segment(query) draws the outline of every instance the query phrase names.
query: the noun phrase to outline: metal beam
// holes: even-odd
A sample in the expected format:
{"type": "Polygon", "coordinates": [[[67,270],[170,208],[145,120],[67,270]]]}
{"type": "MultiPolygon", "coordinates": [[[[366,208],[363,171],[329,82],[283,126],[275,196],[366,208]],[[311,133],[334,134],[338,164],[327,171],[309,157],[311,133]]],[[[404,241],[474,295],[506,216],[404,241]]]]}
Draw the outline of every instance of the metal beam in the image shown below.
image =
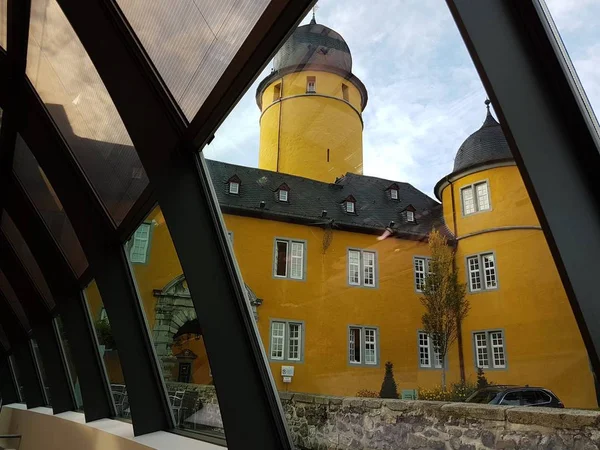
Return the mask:
{"type": "Polygon", "coordinates": [[[17,390],[16,381],[14,380],[9,360],[10,356],[10,350],[5,350],[0,353],[0,396],[1,394],[3,404],[18,403],[20,400],[17,390]]]}
{"type": "Polygon", "coordinates": [[[600,305],[598,301],[597,276],[600,271],[600,192],[597,187],[600,164],[598,124],[544,3],[538,0],[446,0],[494,106],[545,234],[587,349],[596,377],[600,377],[600,305]]]}
{"type": "Polygon", "coordinates": [[[32,326],[33,331],[40,353],[50,390],[52,399],[51,403],[55,414],[76,409],[74,395],[70,381],[53,325],[53,319],[48,310],[45,302],[13,248],[4,233],[0,230],[0,266],[14,289],[32,326]]]}
{"type": "Polygon", "coordinates": [[[38,376],[37,368],[30,348],[28,332],[24,329],[5,296],[0,291],[0,324],[4,330],[11,347],[19,373],[25,395],[25,401],[28,408],[33,408],[41,406],[45,406],[45,401],[41,381],[38,376]]]}
{"type": "MultiPolygon", "coordinates": [[[[170,230],[202,328],[220,405],[229,448],[289,449],[292,445],[270,371],[247,300],[241,277],[227,243],[219,208],[205,167],[199,164],[190,140],[184,134],[186,122],[114,0],[94,0],[83,3],[77,0],[57,0],[88,53],[112,98],[140,157],[170,230]],[[244,372],[244,383],[240,383],[237,374],[244,372]],[[204,255],[203,262],[198,260],[198,254],[204,255]]],[[[251,71],[265,65],[279,42],[302,17],[312,1],[273,1],[228,69],[197,121],[198,125],[211,124],[200,128],[203,133],[212,133],[257,74],[251,71]],[[268,34],[277,23],[279,31],[268,34]]]]}
{"type": "Polygon", "coordinates": [[[8,94],[4,100],[2,124],[0,132],[0,218],[2,213],[2,204],[4,193],[3,186],[11,170],[16,140],[17,129],[24,115],[23,104],[20,100],[25,78],[31,4],[31,0],[9,0],[7,4],[7,73],[2,81],[6,84],[8,94]]]}
{"type": "Polygon", "coordinates": [[[88,309],[74,274],[66,259],[45,223],[21,185],[13,174],[8,187],[6,209],[27,243],[30,250],[43,273],[57,305],[71,350],[76,372],[80,385],[86,422],[114,416],[114,404],[109,384],[98,349],[98,344],[93,329],[88,309]]]}

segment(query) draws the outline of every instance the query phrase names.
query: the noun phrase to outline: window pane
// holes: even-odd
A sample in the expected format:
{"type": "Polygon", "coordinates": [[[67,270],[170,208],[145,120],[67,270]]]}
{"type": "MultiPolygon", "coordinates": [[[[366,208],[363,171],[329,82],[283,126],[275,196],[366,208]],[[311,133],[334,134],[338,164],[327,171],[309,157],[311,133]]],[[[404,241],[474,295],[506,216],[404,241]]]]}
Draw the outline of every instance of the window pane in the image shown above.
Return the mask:
{"type": "MultiPolygon", "coordinates": [[[[205,344],[201,318],[197,316],[192,298],[167,226],[161,211],[157,206],[140,226],[149,237],[149,241],[145,263],[130,265],[161,371],[168,393],[177,428],[192,431],[215,433],[222,436],[224,431],[210,364],[205,344]]],[[[248,296],[256,301],[256,296],[248,289],[248,296]]],[[[125,243],[126,250],[131,243],[125,243]]]]}
{"type": "Polygon", "coordinates": [[[5,210],[2,215],[1,226],[3,232],[9,241],[11,245],[17,254],[19,259],[26,269],[29,275],[35,284],[43,299],[46,303],[49,309],[54,308],[55,304],[52,295],[41,270],[31,252],[27,244],[7,212],[5,210]]]}
{"type": "Polygon", "coordinates": [[[476,185],[476,190],[478,206],[478,210],[483,211],[481,210],[486,210],[490,208],[488,189],[487,183],[480,183],[476,185]]]}
{"type": "Polygon", "coordinates": [[[45,400],[47,405],[51,405],[51,396],[50,387],[47,378],[44,366],[42,359],[37,342],[34,338],[30,342],[31,349],[33,353],[37,367],[39,371],[40,378],[44,391],[45,400]]]}
{"type": "Polygon", "coordinates": [[[242,277],[263,301],[256,309],[258,331],[268,355],[272,352],[272,322],[302,323],[304,352],[300,361],[290,363],[288,327],[283,345],[283,360],[268,359],[278,391],[349,397],[379,394],[389,360],[398,392],[431,391],[442,385],[441,366],[446,366],[446,383],[474,386],[480,366],[489,382],[499,385],[533,384],[550,389],[568,406],[597,408],[594,380],[583,341],[528,191],[493,106],[485,102],[487,95],[448,9],[434,2],[374,2],[343,21],[338,13],[349,5],[332,0],[321,3],[314,22],[307,16],[216,133],[213,142],[201,152],[211,176],[227,229],[235,233],[235,255],[242,277]],[[423,285],[431,267],[433,228],[448,240],[441,247],[449,250],[447,280],[457,280],[455,293],[466,287],[464,299],[470,307],[461,324],[461,335],[444,354],[434,345],[424,320],[423,285]],[[304,242],[304,283],[285,283],[276,279],[278,252],[281,277],[295,272],[291,242],[304,242]],[[242,181],[244,192],[235,199],[220,187],[236,174],[242,181]],[[285,183],[291,191],[286,204],[278,201],[277,189],[285,183]],[[284,383],[281,365],[294,365],[295,375],[284,383]],[[289,247],[279,252],[273,242],[280,237],[290,241],[289,247]],[[316,93],[307,95],[308,77],[314,77],[316,93]],[[502,344],[493,345],[493,335],[500,331],[502,344]],[[371,345],[369,328],[375,330],[375,345],[371,345]],[[398,186],[398,198],[392,198],[391,186],[398,186]],[[289,270],[284,272],[283,257],[289,257],[289,270]],[[306,66],[304,58],[314,58],[315,66],[306,66]],[[378,36],[373,42],[363,36],[378,36]],[[342,84],[348,87],[347,101],[342,84]]]}
{"type": "Polygon", "coordinates": [[[271,332],[271,358],[276,359],[283,359],[284,352],[285,332],[285,322],[273,322],[271,332]]]}
{"type": "Polygon", "coordinates": [[[10,365],[17,384],[18,394],[22,403],[26,402],[24,387],[20,376],[20,372],[17,364],[16,363],[16,358],[12,355],[10,355],[9,358],[10,365]]]}
{"type": "Polygon", "coordinates": [[[473,195],[473,191],[472,187],[468,187],[461,190],[463,205],[463,214],[467,215],[475,212],[475,205],[473,195]]]}
{"type": "Polygon", "coordinates": [[[287,276],[287,253],[288,243],[284,241],[276,241],[276,254],[275,256],[276,260],[275,262],[276,272],[275,272],[277,276],[287,276]]]}
{"type": "Polygon", "coordinates": [[[67,364],[68,374],[73,390],[75,397],[76,406],[78,410],[83,410],[83,399],[82,399],[80,382],[73,360],[70,345],[65,332],[62,321],[61,316],[57,316],[54,320],[57,333],[59,337],[65,359],[67,364]]]}
{"type": "Polygon", "coordinates": [[[120,358],[110,323],[107,317],[103,317],[102,312],[105,308],[95,281],[86,287],[84,292],[92,318],[99,346],[99,352],[103,360],[105,369],[108,377],[116,409],[117,418],[131,420],[131,415],[127,390],[121,366],[120,358]]]}
{"type": "Polygon", "coordinates": [[[32,0],[27,66],[27,74],[79,163],[115,222],[119,224],[148,184],[146,175],[128,134],[110,97],[92,62],[62,11],[56,0],[32,0]]]}
{"type": "Polygon", "coordinates": [[[0,45],[3,49],[7,49],[6,41],[7,43],[7,0],[0,0],[0,45]]]}
{"type": "Polygon", "coordinates": [[[292,242],[291,245],[291,268],[290,277],[296,279],[302,279],[303,275],[304,248],[304,243],[292,242]]]}
{"type": "Polygon", "coordinates": [[[117,0],[120,6],[172,94],[184,112],[188,119],[192,119],[227,67],[258,20],[268,4],[268,0],[217,0],[183,0],[175,2],[149,2],[145,0],[117,0]]]}
{"type": "Polygon", "coordinates": [[[377,364],[376,339],[376,330],[367,328],[364,330],[365,334],[365,364],[377,364]]]}
{"type": "Polygon", "coordinates": [[[288,359],[293,360],[300,360],[301,333],[301,324],[289,324],[289,342],[288,359]]]}
{"type": "Polygon", "coordinates": [[[81,275],[88,266],[87,261],[77,237],[57,195],[42,169],[22,138],[18,135],[16,144],[13,168],[15,174],[25,190],[65,255],[77,276],[81,275]]]}

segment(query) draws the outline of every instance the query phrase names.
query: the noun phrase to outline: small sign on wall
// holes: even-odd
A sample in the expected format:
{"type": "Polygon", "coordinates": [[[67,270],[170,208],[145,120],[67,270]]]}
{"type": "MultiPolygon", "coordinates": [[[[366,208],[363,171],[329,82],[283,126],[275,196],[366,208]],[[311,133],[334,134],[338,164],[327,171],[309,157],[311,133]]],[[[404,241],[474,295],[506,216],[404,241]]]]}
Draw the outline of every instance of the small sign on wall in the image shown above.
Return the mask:
{"type": "Polygon", "coordinates": [[[294,366],[281,366],[281,375],[284,377],[293,377],[294,375],[294,366]]]}
{"type": "Polygon", "coordinates": [[[292,379],[292,377],[286,376],[283,377],[283,382],[286,383],[291,383],[292,379]]]}

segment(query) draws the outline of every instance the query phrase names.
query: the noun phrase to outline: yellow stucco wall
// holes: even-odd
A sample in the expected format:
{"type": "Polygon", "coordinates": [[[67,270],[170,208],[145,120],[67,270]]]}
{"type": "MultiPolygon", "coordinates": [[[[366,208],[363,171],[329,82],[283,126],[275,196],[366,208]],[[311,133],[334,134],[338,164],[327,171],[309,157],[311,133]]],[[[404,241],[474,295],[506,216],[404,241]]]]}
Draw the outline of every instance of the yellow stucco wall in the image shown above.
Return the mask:
{"type": "Polygon", "coordinates": [[[362,146],[361,95],[359,91],[351,82],[336,74],[318,71],[303,71],[286,75],[267,86],[262,94],[262,106],[259,160],[259,168],[296,175],[333,183],[334,179],[348,172],[361,174],[363,163],[362,146]],[[314,76],[316,80],[316,94],[306,94],[307,77],[314,76]],[[349,102],[343,100],[342,83],[348,87],[349,102]],[[278,84],[281,89],[281,100],[274,99],[274,89],[278,84]],[[327,149],[329,149],[329,163],[327,159],[327,149]]]}
{"type": "MultiPolygon", "coordinates": [[[[597,407],[593,379],[586,351],[569,303],[542,231],[534,229],[492,230],[498,227],[535,226],[539,224],[516,165],[481,171],[456,180],[452,186],[455,196],[458,243],[456,258],[461,279],[466,280],[466,257],[478,253],[494,251],[499,289],[469,294],[471,310],[463,325],[467,374],[475,375],[472,332],[482,330],[503,330],[506,343],[507,369],[487,370],[487,378],[495,383],[541,385],[552,390],[570,407],[597,407]],[[488,180],[491,203],[491,210],[463,216],[460,188],[484,180],[488,180]],[[468,236],[481,230],[491,230],[486,233],[468,236]]],[[[451,188],[447,186],[442,193],[446,223],[452,228],[451,188]]]]}

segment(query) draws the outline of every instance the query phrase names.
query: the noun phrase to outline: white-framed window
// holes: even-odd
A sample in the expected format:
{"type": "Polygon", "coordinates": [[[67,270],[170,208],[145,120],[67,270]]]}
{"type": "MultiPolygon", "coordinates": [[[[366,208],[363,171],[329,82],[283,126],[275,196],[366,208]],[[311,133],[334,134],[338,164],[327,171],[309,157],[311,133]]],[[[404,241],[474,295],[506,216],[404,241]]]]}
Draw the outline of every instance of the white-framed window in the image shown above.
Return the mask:
{"type": "Polygon", "coordinates": [[[315,93],[316,91],[316,78],[313,76],[308,76],[307,79],[306,92],[309,93],[315,93]]]}
{"type": "Polygon", "coordinates": [[[239,194],[240,183],[239,182],[231,181],[229,183],[229,193],[232,194],[239,194]]]}
{"type": "Polygon", "coordinates": [[[430,272],[429,261],[430,263],[430,258],[422,257],[414,257],[413,261],[414,267],[414,276],[415,290],[418,292],[422,292],[425,285],[425,281],[426,277],[430,272]]]}
{"type": "Polygon", "coordinates": [[[498,289],[498,280],[494,253],[488,252],[470,256],[466,258],[470,292],[476,292],[486,290],[498,289]]]}
{"type": "Polygon", "coordinates": [[[424,368],[442,368],[442,359],[438,347],[434,343],[430,335],[422,331],[418,331],[418,339],[419,361],[419,367],[424,368]]]}
{"type": "Polygon", "coordinates": [[[303,329],[304,325],[302,322],[283,320],[272,320],[271,325],[270,350],[269,354],[271,360],[287,361],[296,362],[302,361],[304,352],[303,329]]]}
{"type": "Polygon", "coordinates": [[[463,210],[463,215],[468,215],[476,212],[490,210],[491,208],[488,181],[482,181],[461,188],[461,194],[463,210]]]}
{"type": "Polygon", "coordinates": [[[396,200],[399,198],[398,191],[398,190],[393,188],[391,189],[390,190],[390,195],[391,199],[396,200]]]}
{"type": "Polygon", "coordinates": [[[305,259],[306,255],[305,248],[305,242],[288,239],[278,238],[275,240],[274,259],[274,276],[278,278],[287,278],[301,280],[305,278],[305,259]]]}
{"type": "Polygon", "coordinates": [[[379,353],[378,331],[377,327],[361,326],[348,326],[348,360],[351,365],[378,365],[379,353]]]}
{"type": "Polygon", "coordinates": [[[151,225],[150,223],[142,223],[135,232],[133,236],[129,253],[130,261],[133,263],[146,263],[148,259],[148,252],[150,239],[151,225]]]}
{"type": "Polygon", "coordinates": [[[376,287],[377,283],[377,262],[376,253],[371,251],[356,249],[349,249],[347,258],[348,268],[348,284],[353,286],[376,287]]]}
{"type": "Polygon", "coordinates": [[[473,333],[475,355],[475,366],[484,369],[502,369],[506,368],[506,357],[505,342],[503,332],[500,330],[493,330],[489,331],[480,331],[473,333]]]}
{"type": "Polygon", "coordinates": [[[415,215],[413,211],[408,210],[406,213],[407,222],[414,222],[415,220],[415,215]]]}
{"type": "Polygon", "coordinates": [[[278,197],[279,201],[283,202],[287,202],[288,200],[288,191],[286,190],[280,189],[278,192],[278,197]]]}
{"type": "Polygon", "coordinates": [[[346,204],[346,212],[349,213],[355,213],[355,203],[351,201],[347,201],[346,204]]]}

